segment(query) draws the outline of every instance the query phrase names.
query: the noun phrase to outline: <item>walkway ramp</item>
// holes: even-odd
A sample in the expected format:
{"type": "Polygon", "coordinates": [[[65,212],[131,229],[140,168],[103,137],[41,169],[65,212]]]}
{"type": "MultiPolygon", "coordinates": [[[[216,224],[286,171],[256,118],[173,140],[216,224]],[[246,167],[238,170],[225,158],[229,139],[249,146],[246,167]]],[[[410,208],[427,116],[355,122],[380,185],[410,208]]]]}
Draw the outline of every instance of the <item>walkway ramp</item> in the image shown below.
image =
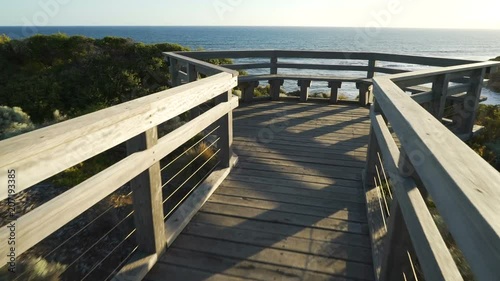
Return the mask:
{"type": "Polygon", "coordinates": [[[362,190],[361,173],[365,163],[369,126],[368,109],[353,105],[335,105],[289,102],[256,103],[236,109],[234,113],[234,150],[239,158],[239,163],[178,238],[170,247],[145,279],[150,281],[163,280],[373,280],[372,258],[367,224],[365,200],[362,190]]]}

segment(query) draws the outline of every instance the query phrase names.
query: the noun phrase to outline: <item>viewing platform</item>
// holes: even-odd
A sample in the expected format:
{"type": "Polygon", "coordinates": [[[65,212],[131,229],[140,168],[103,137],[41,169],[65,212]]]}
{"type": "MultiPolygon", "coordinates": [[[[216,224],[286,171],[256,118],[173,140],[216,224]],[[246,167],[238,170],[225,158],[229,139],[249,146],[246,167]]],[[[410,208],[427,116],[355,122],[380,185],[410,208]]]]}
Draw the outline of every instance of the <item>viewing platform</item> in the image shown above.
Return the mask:
{"type": "Polygon", "coordinates": [[[361,173],[365,162],[369,128],[369,110],[355,105],[304,104],[293,102],[257,103],[234,110],[234,135],[233,150],[238,156],[238,165],[215,192],[152,270],[146,280],[183,280],[335,280],[334,275],[374,281],[364,194],[361,179],[361,173]]]}
{"type": "MultiPolygon", "coordinates": [[[[19,218],[16,223],[17,256],[21,258],[48,239],[60,239],[56,251],[81,232],[90,231],[96,221],[116,208],[123,208],[92,243],[70,249],[79,256],[70,262],[61,280],[344,280],[467,280],[471,275],[477,280],[495,280],[500,274],[500,174],[464,143],[482,128],[474,124],[484,82],[500,63],[389,54],[264,50],[164,53],[169,65],[170,89],[15,137],[0,142],[0,182],[8,182],[8,171],[17,170],[16,192],[22,192],[80,163],[109,151],[123,154],[120,160],[19,218]],[[87,223],[79,223],[71,237],[62,239],[57,232],[112,196],[125,197],[123,205],[114,203],[87,223]],[[359,98],[350,101],[340,100],[339,89],[350,83],[359,90],[359,98]],[[329,94],[320,98],[311,96],[309,90],[313,81],[328,84],[329,94]],[[280,95],[284,81],[296,81],[300,92],[296,97],[280,95]],[[254,63],[215,65],[208,61],[221,58],[254,59],[254,63]],[[417,71],[379,66],[380,61],[425,67],[417,71]],[[255,89],[262,84],[269,85],[268,94],[257,97],[255,89]],[[295,68],[317,71],[317,75],[292,73],[295,68]],[[293,63],[289,58],[314,59],[312,63],[293,63]],[[262,70],[249,75],[240,75],[238,70],[262,70]],[[84,255],[92,256],[79,267],[84,255]],[[347,77],[338,71],[353,73],[347,77]]],[[[0,229],[0,239],[7,241],[11,231],[5,226],[0,229]]],[[[10,200],[7,189],[0,189],[0,200],[10,200]]],[[[8,243],[1,243],[0,253],[8,252],[8,243]]],[[[6,265],[10,258],[2,254],[0,261],[6,265]]]]}

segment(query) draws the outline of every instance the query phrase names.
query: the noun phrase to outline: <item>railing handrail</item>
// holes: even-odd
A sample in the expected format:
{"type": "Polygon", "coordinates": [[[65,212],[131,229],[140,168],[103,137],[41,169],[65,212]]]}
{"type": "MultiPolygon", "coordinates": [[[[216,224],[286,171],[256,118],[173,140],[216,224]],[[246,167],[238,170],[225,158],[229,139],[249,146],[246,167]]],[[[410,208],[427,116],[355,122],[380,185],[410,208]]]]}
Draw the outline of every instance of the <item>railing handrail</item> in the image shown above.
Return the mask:
{"type": "MultiPolygon", "coordinates": [[[[111,107],[50,126],[17,136],[0,142],[0,170],[8,169],[6,167],[21,169],[26,173],[16,187],[19,192],[64,170],[103,152],[141,133],[217,96],[233,87],[237,79],[228,73],[221,73],[202,80],[147,96],[111,107]],[[95,136],[101,138],[100,142],[90,147],[86,144],[95,136]],[[129,129],[117,134],[115,126],[129,126],[129,129]],[[61,150],[61,145],[74,146],[67,150],[61,150]],[[54,163],[50,168],[46,166],[47,161],[54,163]],[[143,126],[137,126],[137,122],[144,124],[143,126]]],[[[0,189],[0,200],[7,198],[7,189],[0,189]]],[[[6,173],[1,173],[0,180],[7,182],[6,173]]]]}
{"type": "Polygon", "coordinates": [[[369,60],[415,64],[419,65],[440,66],[451,66],[474,63],[480,61],[462,59],[427,56],[421,56],[397,54],[378,52],[352,52],[330,51],[323,51],[303,50],[299,51],[293,50],[224,50],[220,51],[194,51],[186,52],[180,51],[174,53],[189,57],[199,59],[236,58],[270,58],[274,57],[281,58],[298,58],[321,59],[359,60],[369,60]]]}
{"type": "MultiPolygon", "coordinates": [[[[500,173],[478,155],[438,120],[401,89],[399,84],[409,80],[446,75],[450,77],[455,73],[475,71],[477,77],[482,77],[488,68],[500,65],[497,61],[478,63],[434,69],[374,78],[374,91],[376,102],[372,109],[383,115],[400,141],[402,153],[406,158],[395,159],[396,162],[409,161],[437,207],[454,239],[466,258],[477,280],[492,280],[500,275],[499,261],[500,245],[500,216],[497,209],[500,204],[500,173]]],[[[384,147],[382,157],[393,158],[384,147]]],[[[456,280],[450,278],[454,273],[438,278],[442,280],[456,280]]],[[[425,262],[428,270],[434,264],[428,258],[425,262]]],[[[388,141],[380,138],[380,132],[377,136],[379,145],[388,141]]],[[[475,107],[464,113],[475,114],[475,107]]],[[[394,188],[403,188],[396,182],[394,188]]],[[[471,97],[477,99],[475,91],[471,97]]],[[[397,173],[394,177],[402,177],[397,173]]],[[[423,250],[418,248],[417,253],[423,250]]]]}
{"type": "MultiPolygon", "coordinates": [[[[230,92],[237,84],[237,79],[232,72],[223,72],[192,83],[163,91],[50,126],[17,136],[0,142],[0,181],[8,183],[8,170],[15,170],[19,179],[16,183],[16,194],[60,172],[125,142],[132,142],[139,137],[145,137],[144,141],[134,142],[139,143],[127,157],[19,218],[16,223],[16,256],[20,255],[105,198],[133,179],[141,177],[142,173],[159,165],[160,160],[213,124],[222,121],[219,131],[221,155],[231,157],[230,149],[232,133],[231,111],[238,106],[238,99],[230,97],[230,92]],[[158,139],[157,126],[214,98],[220,100],[217,105],[201,115],[162,137],[158,139]]],[[[134,212],[149,226],[137,231],[137,237],[144,237],[143,230],[148,237],[139,242],[139,250],[147,249],[155,254],[155,250],[146,245],[151,241],[162,243],[172,240],[175,229],[167,236],[163,235],[163,211],[161,195],[161,182],[151,182],[149,186],[141,185],[141,193],[149,192],[150,196],[147,200],[157,200],[138,207],[134,205],[134,212]]],[[[10,232],[6,226],[0,229],[0,237],[7,239],[10,232]]],[[[0,200],[9,198],[8,189],[0,189],[0,200]]],[[[3,242],[0,246],[0,252],[7,253],[10,246],[3,242]]],[[[6,265],[9,256],[1,255],[0,264],[6,265]]],[[[182,216],[191,216],[190,212],[184,211],[176,218],[183,220],[182,216]]],[[[158,168],[153,177],[161,180],[158,168]]],[[[225,169],[218,177],[226,176],[229,169],[225,169]]],[[[165,247],[157,244],[158,250],[165,247]]],[[[222,158],[221,163],[230,160],[222,158]]],[[[191,208],[196,203],[190,202],[191,208]]],[[[145,204],[143,200],[137,204],[145,204]]],[[[142,196],[134,193],[133,196],[142,196]]]]}

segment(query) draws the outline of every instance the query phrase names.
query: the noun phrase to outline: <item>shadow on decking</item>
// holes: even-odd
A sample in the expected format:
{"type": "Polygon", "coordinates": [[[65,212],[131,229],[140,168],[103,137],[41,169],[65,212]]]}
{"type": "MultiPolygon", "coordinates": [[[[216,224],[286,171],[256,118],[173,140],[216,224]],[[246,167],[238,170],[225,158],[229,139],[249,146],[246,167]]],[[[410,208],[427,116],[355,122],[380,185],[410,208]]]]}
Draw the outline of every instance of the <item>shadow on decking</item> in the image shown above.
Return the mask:
{"type": "Polygon", "coordinates": [[[352,105],[329,106],[325,105],[275,102],[271,103],[259,103],[239,108],[234,115],[234,151],[239,157],[239,164],[179,237],[146,278],[152,280],[239,280],[249,279],[266,280],[373,280],[373,273],[364,199],[361,182],[361,175],[368,138],[368,110],[352,105]]]}

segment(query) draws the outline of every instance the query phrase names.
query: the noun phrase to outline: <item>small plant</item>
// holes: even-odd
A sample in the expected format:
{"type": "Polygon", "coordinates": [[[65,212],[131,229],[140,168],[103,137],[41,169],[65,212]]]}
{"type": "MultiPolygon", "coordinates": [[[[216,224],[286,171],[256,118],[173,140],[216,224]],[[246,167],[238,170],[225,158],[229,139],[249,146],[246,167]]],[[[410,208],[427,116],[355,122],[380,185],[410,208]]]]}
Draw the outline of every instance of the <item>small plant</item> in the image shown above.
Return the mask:
{"type": "Polygon", "coordinates": [[[479,125],[484,126],[484,130],[478,135],[468,142],[469,146],[473,149],[482,157],[498,170],[500,170],[500,105],[480,105],[478,111],[476,122],[479,125]]]}
{"type": "MultiPolygon", "coordinates": [[[[494,91],[500,93],[500,69],[497,70],[499,71],[490,74],[489,78],[488,87],[489,88],[494,91]]],[[[496,61],[500,61],[500,56],[493,59],[491,60],[496,61]]]]}
{"type": "Polygon", "coordinates": [[[289,96],[293,96],[297,97],[300,96],[300,90],[295,90],[297,91],[288,92],[287,95],[289,96]]]}
{"type": "MultiPolygon", "coordinates": [[[[59,276],[64,272],[67,266],[59,263],[54,262],[50,262],[42,258],[27,258],[25,261],[21,261],[17,264],[16,273],[17,276],[23,274],[22,280],[29,281],[58,281],[60,280],[59,276]]],[[[7,271],[5,266],[4,269],[0,270],[0,280],[10,280],[12,273],[7,271]]]]}
{"type": "Polygon", "coordinates": [[[3,34],[1,35],[0,36],[0,44],[7,43],[11,41],[11,40],[7,35],[3,34]]]}
{"type": "Polygon", "coordinates": [[[29,115],[24,112],[20,107],[16,107],[0,106],[0,139],[4,139],[18,135],[35,129],[35,127],[31,120],[29,115]]]}
{"type": "Polygon", "coordinates": [[[348,96],[344,95],[346,94],[340,93],[338,96],[338,100],[348,100],[349,99],[348,96]]]}

